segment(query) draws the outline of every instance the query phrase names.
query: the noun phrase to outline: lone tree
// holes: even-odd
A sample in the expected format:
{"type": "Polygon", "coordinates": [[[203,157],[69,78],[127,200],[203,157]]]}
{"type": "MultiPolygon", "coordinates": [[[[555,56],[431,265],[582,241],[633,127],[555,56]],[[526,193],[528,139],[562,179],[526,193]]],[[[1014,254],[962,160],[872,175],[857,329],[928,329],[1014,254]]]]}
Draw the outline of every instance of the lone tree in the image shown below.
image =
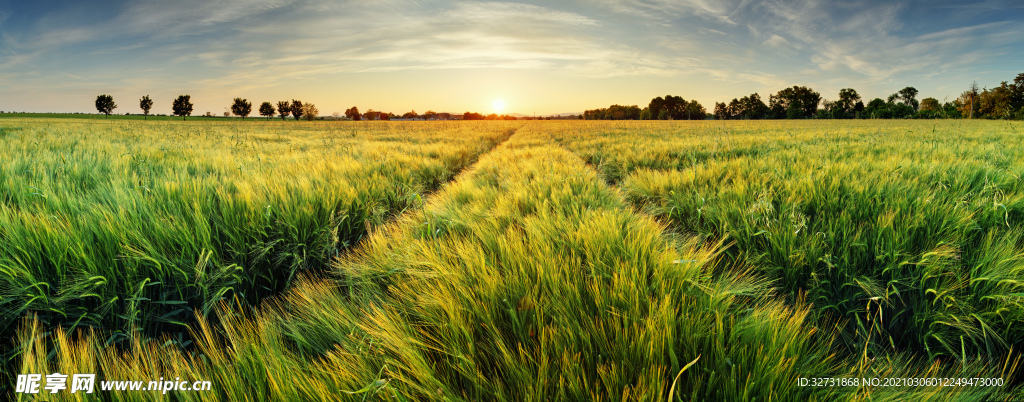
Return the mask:
{"type": "Polygon", "coordinates": [[[183,117],[183,120],[187,120],[187,116],[191,115],[193,109],[193,105],[190,101],[190,95],[179,95],[174,101],[172,107],[174,115],[183,117]]]}
{"type": "Polygon", "coordinates": [[[279,114],[283,121],[290,115],[290,103],[287,101],[278,101],[277,104],[277,109],[279,114]]]}
{"type": "Polygon", "coordinates": [[[311,103],[307,103],[302,106],[303,111],[302,112],[306,119],[306,120],[310,121],[314,120],[317,116],[319,112],[315,105],[311,103]]]}
{"type": "Polygon", "coordinates": [[[95,103],[96,108],[99,112],[109,116],[116,107],[117,107],[111,95],[104,94],[97,96],[95,103]]]}
{"type": "Polygon", "coordinates": [[[231,108],[232,113],[238,116],[241,116],[244,122],[244,118],[250,114],[252,110],[252,104],[245,99],[239,98],[234,98],[231,108]]]}
{"type": "Polygon", "coordinates": [[[276,113],[275,107],[269,102],[263,102],[260,106],[259,113],[263,116],[267,117],[268,122],[272,116],[276,113]]]}
{"type": "Polygon", "coordinates": [[[153,105],[152,99],[147,95],[140,98],[140,107],[144,112],[144,119],[148,121],[148,115],[153,105]]]}
{"type": "Polygon", "coordinates": [[[303,103],[301,101],[293,99],[291,105],[290,110],[295,120],[299,120],[304,113],[303,107],[303,103]]]}

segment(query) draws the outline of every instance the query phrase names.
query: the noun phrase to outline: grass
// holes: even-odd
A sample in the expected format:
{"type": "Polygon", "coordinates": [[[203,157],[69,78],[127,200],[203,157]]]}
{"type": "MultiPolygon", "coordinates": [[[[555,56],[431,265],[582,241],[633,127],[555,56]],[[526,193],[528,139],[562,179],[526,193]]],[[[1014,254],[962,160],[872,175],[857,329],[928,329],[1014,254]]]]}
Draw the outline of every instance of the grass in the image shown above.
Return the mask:
{"type": "Polygon", "coordinates": [[[30,313],[49,326],[103,328],[113,344],[139,331],[153,335],[172,331],[185,336],[195,308],[207,315],[219,301],[237,299],[252,304],[285,288],[298,272],[320,269],[378,225],[419,202],[421,195],[435,190],[483,153],[508,137],[515,128],[505,125],[424,126],[390,125],[385,130],[345,124],[274,123],[258,126],[208,123],[100,121],[56,123],[46,119],[2,122],[3,141],[0,200],[0,329],[10,337],[19,317],[30,313]]]}
{"type": "MultiPolygon", "coordinates": [[[[1020,127],[1001,123],[724,123],[531,123],[489,153],[481,146],[473,165],[421,202],[410,202],[395,220],[370,231],[354,252],[329,255],[326,271],[306,270],[284,291],[257,304],[218,300],[208,313],[199,308],[188,328],[195,343],[183,349],[171,334],[131,336],[117,348],[106,347],[109,328],[66,329],[25,314],[18,327],[16,371],[23,373],[98,373],[104,379],[188,378],[213,381],[213,393],[174,393],[178,400],[850,400],[983,400],[1020,398],[1018,356],[1020,238],[1015,176],[1019,176],[1015,138],[1020,127]],[[1000,377],[1012,383],[998,388],[799,388],[799,378],[824,377],[1000,377]]],[[[413,130],[418,138],[436,138],[445,153],[460,142],[493,144],[507,137],[509,125],[413,125],[387,123],[355,136],[393,139],[396,149],[405,145],[386,131],[413,130]],[[471,128],[491,133],[485,141],[455,134],[471,128]]],[[[111,400],[146,400],[157,394],[113,392],[94,396],[111,400]]],[[[299,163],[293,182],[311,174],[299,163]]],[[[72,401],[73,394],[61,393],[44,398],[72,401]]],[[[349,123],[336,126],[339,131],[367,126],[349,123]]],[[[341,176],[356,184],[363,176],[341,176]]],[[[399,170],[391,164],[376,172],[399,170]]]]}
{"type": "Polygon", "coordinates": [[[733,244],[723,252],[729,261],[741,262],[771,276],[791,302],[805,293],[820,320],[844,319],[843,342],[851,353],[866,347],[873,353],[895,350],[912,350],[930,358],[976,359],[1003,356],[1012,346],[1024,344],[1024,333],[1019,325],[1024,318],[1024,253],[1020,222],[1024,215],[1024,149],[1017,146],[1022,126],[1013,123],[945,121],[939,122],[876,122],[780,124],[771,122],[682,126],[673,135],[641,126],[604,127],[599,134],[583,138],[566,129],[557,139],[598,166],[609,181],[618,182],[631,205],[666,220],[676,231],[733,244]],[[880,314],[867,314],[873,305],[880,314]]]}

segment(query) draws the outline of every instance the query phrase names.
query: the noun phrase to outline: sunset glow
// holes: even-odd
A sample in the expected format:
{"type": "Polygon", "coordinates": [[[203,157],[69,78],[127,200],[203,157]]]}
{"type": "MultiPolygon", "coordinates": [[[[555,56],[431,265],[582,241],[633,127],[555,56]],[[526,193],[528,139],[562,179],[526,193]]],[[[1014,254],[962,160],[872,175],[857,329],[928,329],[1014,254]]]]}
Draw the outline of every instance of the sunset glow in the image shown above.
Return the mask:
{"type": "Polygon", "coordinates": [[[975,80],[982,87],[992,87],[1014,75],[1024,61],[1024,6],[1020,1],[990,0],[981,5],[945,0],[927,2],[862,0],[838,3],[822,0],[751,1],[645,0],[567,2],[390,1],[363,8],[330,1],[255,0],[238,3],[198,0],[167,2],[144,0],[34,3],[0,0],[0,110],[39,112],[91,112],[96,95],[112,94],[120,113],[141,111],[130,103],[148,93],[154,100],[153,113],[170,113],[174,97],[190,93],[197,114],[222,114],[236,96],[256,102],[297,99],[317,104],[323,114],[341,113],[352,107],[397,113],[416,111],[545,114],[572,113],[610,105],[646,105],[653,97],[674,94],[710,107],[757,92],[764,98],[794,84],[809,86],[831,101],[841,88],[854,88],[867,100],[888,95],[910,85],[920,90],[920,96],[952,101],[975,80]],[[506,106],[481,91],[482,87],[498,89],[506,106]]]}
{"type": "Polygon", "coordinates": [[[500,99],[495,99],[492,106],[494,112],[499,114],[504,112],[505,110],[506,104],[504,100],[500,99]]]}

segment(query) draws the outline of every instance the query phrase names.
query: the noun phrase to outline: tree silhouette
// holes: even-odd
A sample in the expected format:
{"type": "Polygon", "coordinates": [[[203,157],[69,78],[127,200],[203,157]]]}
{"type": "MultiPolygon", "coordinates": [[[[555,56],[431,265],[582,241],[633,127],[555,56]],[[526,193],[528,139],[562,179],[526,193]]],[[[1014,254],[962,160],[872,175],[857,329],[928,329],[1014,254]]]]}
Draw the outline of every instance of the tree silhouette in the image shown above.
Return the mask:
{"type": "Polygon", "coordinates": [[[307,103],[302,105],[302,113],[306,120],[311,121],[317,117],[319,112],[315,105],[311,103],[307,103]]]}
{"type": "Polygon", "coordinates": [[[153,105],[152,99],[147,95],[140,98],[140,107],[144,112],[144,120],[148,120],[148,115],[153,105]]]}
{"type": "Polygon", "coordinates": [[[275,107],[269,102],[263,102],[260,106],[259,112],[261,116],[266,116],[268,121],[269,121],[272,116],[276,113],[275,107]]]}
{"type": "Polygon", "coordinates": [[[108,117],[117,106],[116,105],[111,95],[104,94],[97,96],[95,103],[96,108],[99,112],[104,114],[108,117]]]}
{"type": "Polygon", "coordinates": [[[913,111],[918,111],[918,107],[920,106],[916,97],[918,97],[918,88],[911,87],[907,87],[900,90],[897,93],[902,101],[903,99],[903,103],[913,107],[913,111]]]}
{"type": "Polygon", "coordinates": [[[346,110],[345,112],[345,116],[355,121],[359,121],[361,120],[361,116],[357,107],[353,106],[352,108],[346,110]]]}
{"type": "Polygon", "coordinates": [[[819,93],[814,91],[810,87],[795,86],[784,89],[774,95],[770,95],[770,107],[773,118],[786,118],[790,119],[809,118],[815,115],[822,98],[819,93]]]}
{"type": "Polygon", "coordinates": [[[277,110],[281,117],[283,121],[289,116],[291,112],[290,107],[290,103],[287,101],[278,101],[277,104],[277,110]]]}
{"type": "Polygon", "coordinates": [[[295,120],[300,120],[301,116],[304,114],[303,105],[301,101],[293,99],[291,105],[290,110],[295,120]]]}
{"type": "Polygon", "coordinates": [[[187,120],[187,116],[191,115],[193,109],[193,105],[190,101],[190,95],[179,95],[174,101],[172,105],[173,114],[177,116],[182,116],[183,120],[187,120]]]}
{"type": "Polygon", "coordinates": [[[832,116],[835,118],[840,118],[855,117],[854,113],[856,108],[857,103],[861,101],[861,97],[853,88],[845,88],[840,90],[839,95],[839,100],[836,101],[836,107],[842,111],[843,115],[842,117],[838,116],[832,116]]]}
{"type": "Polygon", "coordinates": [[[244,118],[250,114],[252,109],[252,103],[242,98],[234,98],[231,108],[232,113],[238,116],[241,116],[244,122],[244,118]]]}

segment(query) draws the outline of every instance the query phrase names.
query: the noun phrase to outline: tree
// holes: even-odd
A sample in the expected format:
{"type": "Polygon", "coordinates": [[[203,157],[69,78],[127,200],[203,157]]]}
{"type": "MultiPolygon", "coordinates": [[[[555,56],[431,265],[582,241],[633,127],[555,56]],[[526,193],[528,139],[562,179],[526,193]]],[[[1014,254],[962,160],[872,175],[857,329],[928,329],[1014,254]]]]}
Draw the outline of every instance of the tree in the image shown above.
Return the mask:
{"type": "Polygon", "coordinates": [[[916,88],[912,87],[906,87],[898,92],[899,97],[903,103],[913,108],[915,112],[918,110],[919,106],[916,96],[919,92],[916,88]]]}
{"type": "Polygon", "coordinates": [[[942,107],[942,113],[945,118],[958,118],[962,117],[961,111],[961,106],[960,101],[955,99],[951,102],[945,102],[942,107]]]}
{"type": "Polygon", "coordinates": [[[658,119],[661,120],[670,120],[671,118],[671,113],[666,109],[661,109],[659,113],[658,114],[658,119]]]}
{"type": "Polygon", "coordinates": [[[941,107],[937,99],[933,98],[934,97],[930,97],[924,99],[921,101],[919,111],[938,111],[941,107]]]}
{"type": "Polygon", "coordinates": [[[103,113],[108,117],[117,106],[116,105],[111,95],[104,94],[97,96],[95,103],[96,108],[99,113],[103,113]]]}
{"type": "Polygon", "coordinates": [[[140,107],[144,112],[144,120],[148,120],[148,115],[153,105],[152,99],[147,95],[140,98],[140,107]]]}
{"type": "Polygon", "coordinates": [[[234,98],[231,108],[232,113],[238,116],[241,116],[243,120],[251,113],[252,109],[252,103],[242,98],[234,98]]]}
{"type": "Polygon", "coordinates": [[[1024,105],[1024,73],[1022,73],[1017,75],[1013,82],[1009,87],[1011,93],[1010,98],[1012,107],[1016,110],[1023,111],[1024,105]]]}
{"type": "Polygon", "coordinates": [[[259,113],[263,116],[267,117],[268,122],[272,116],[276,113],[275,107],[269,102],[263,102],[260,106],[259,113]]]}
{"type": "Polygon", "coordinates": [[[731,118],[740,118],[753,120],[767,118],[769,114],[770,110],[766,104],[761,99],[758,93],[754,93],[738,100],[734,98],[726,109],[731,118]]]}
{"type": "MultiPolygon", "coordinates": [[[[848,118],[855,117],[856,105],[861,101],[861,97],[853,88],[844,88],[839,91],[839,99],[834,103],[833,118],[848,118]],[[836,116],[834,112],[841,112],[843,116],[836,116]]],[[[860,103],[862,107],[864,103],[860,103]]]]}
{"type": "Polygon", "coordinates": [[[743,107],[739,99],[733,98],[726,107],[725,111],[729,119],[734,119],[738,118],[742,112],[743,107]]]}
{"type": "Polygon", "coordinates": [[[966,116],[971,119],[975,118],[975,113],[978,109],[979,104],[978,100],[980,93],[979,88],[976,82],[973,82],[967,91],[963,92],[957,100],[960,102],[960,111],[962,116],[966,116]]]}
{"type": "Polygon", "coordinates": [[[900,90],[896,93],[890,95],[887,99],[888,103],[894,104],[898,100],[901,104],[909,106],[915,113],[918,109],[920,105],[916,99],[918,92],[917,88],[910,87],[906,87],[900,90]]]}
{"type": "Polygon", "coordinates": [[[313,103],[307,103],[302,105],[302,114],[306,119],[308,121],[313,121],[318,115],[318,110],[313,103]]]}
{"type": "Polygon", "coordinates": [[[651,120],[652,115],[650,110],[649,107],[642,109],[640,116],[640,120],[651,120]]]}
{"type": "Polygon", "coordinates": [[[888,108],[886,102],[879,98],[875,98],[869,102],[865,109],[866,116],[870,118],[887,118],[891,117],[891,113],[888,108]]]}
{"type": "Polygon", "coordinates": [[[584,112],[585,118],[591,120],[637,120],[642,118],[645,109],[641,110],[637,105],[632,105],[628,106],[615,104],[607,108],[588,110],[584,112]]]}
{"type": "Polygon", "coordinates": [[[827,119],[842,118],[843,114],[840,109],[836,101],[830,101],[826,99],[821,102],[821,106],[816,116],[817,119],[827,119]]]}
{"type": "Polygon", "coordinates": [[[193,109],[193,105],[190,101],[190,95],[179,95],[174,101],[172,105],[173,114],[177,116],[182,116],[183,120],[187,120],[187,116],[191,115],[193,109]]]}
{"type": "Polygon", "coordinates": [[[728,112],[728,109],[725,103],[715,102],[714,112],[716,120],[728,120],[730,116],[728,112]]]}
{"type": "Polygon", "coordinates": [[[794,99],[796,100],[791,101],[786,109],[786,119],[800,119],[806,117],[803,110],[802,102],[798,99],[794,99]]]}
{"type": "Polygon", "coordinates": [[[299,120],[304,113],[303,104],[301,101],[293,99],[291,105],[290,110],[295,120],[299,120]]]}
{"type": "MultiPolygon", "coordinates": [[[[688,102],[680,96],[667,95],[663,98],[659,96],[651,100],[648,106],[652,116],[658,116],[659,119],[663,119],[681,120],[691,118],[697,118],[694,114],[694,110],[703,109],[696,101],[688,102]],[[661,111],[668,111],[664,118],[661,111]]],[[[705,117],[700,115],[699,119],[703,119],[705,117]]]]}
{"type": "Polygon", "coordinates": [[[414,119],[418,117],[417,111],[416,113],[415,110],[411,110],[410,112],[407,112],[404,114],[402,116],[403,119],[414,119]]]}
{"type": "Polygon", "coordinates": [[[979,117],[992,118],[1001,118],[1005,119],[1013,117],[1015,110],[1012,109],[1011,102],[1011,91],[1005,80],[1000,86],[989,89],[983,89],[977,98],[978,103],[975,115],[979,117]]]}
{"type": "Polygon", "coordinates": [[[706,119],[707,115],[707,111],[700,103],[695,100],[693,100],[686,104],[686,119],[691,120],[702,120],[706,119]]]}
{"type": "Polygon", "coordinates": [[[915,112],[912,106],[906,103],[900,102],[902,103],[895,103],[890,105],[892,113],[892,118],[912,118],[915,112]]]}
{"type": "Polygon", "coordinates": [[[792,119],[813,117],[817,113],[818,107],[822,99],[820,94],[807,87],[797,86],[784,89],[774,95],[770,96],[770,104],[771,114],[773,118],[788,118],[792,119]]]}
{"type": "Polygon", "coordinates": [[[346,110],[345,112],[345,116],[350,119],[355,121],[359,121],[361,120],[361,116],[359,111],[357,107],[353,106],[353,107],[346,110]]]}
{"type": "Polygon", "coordinates": [[[281,117],[283,121],[289,116],[291,112],[290,107],[290,103],[287,101],[278,101],[277,104],[277,110],[281,117]]]}

